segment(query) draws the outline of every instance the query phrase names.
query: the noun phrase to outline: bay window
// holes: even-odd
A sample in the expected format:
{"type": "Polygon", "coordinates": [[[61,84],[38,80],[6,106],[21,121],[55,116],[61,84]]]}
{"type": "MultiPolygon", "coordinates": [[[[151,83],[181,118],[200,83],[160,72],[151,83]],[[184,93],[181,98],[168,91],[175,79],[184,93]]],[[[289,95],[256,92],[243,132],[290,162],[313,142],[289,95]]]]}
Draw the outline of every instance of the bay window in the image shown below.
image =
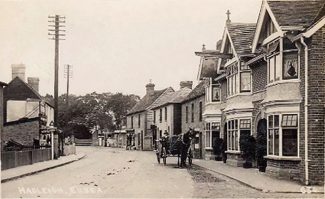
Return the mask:
{"type": "Polygon", "coordinates": [[[240,151],[239,142],[241,134],[242,135],[250,135],[251,133],[251,119],[249,118],[245,119],[237,119],[229,120],[227,123],[227,150],[234,151],[240,151]]]}
{"type": "Polygon", "coordinates": [[[234,95],[238,93],[249,92],[251,91],[251,71],[247,65],[243,62],[240,63],[240,70],[238,67],[239,63],[237,62],[227,67],[227,91],[228,89],[227,95],[230,96],[234,95]]]}
{"type": "Polygon", "coordinates": [[[273,42],[270,42],[267,46],[268,80],[269,83],[275,82],[281,80],[293,79],[297,79],[298,77],[298,50],[295,46],[289,39],[285,38],[281,38],[273,42]]]}
{"type": "Polygon", "coordinates": [[[281,156],[291,156],[298,157],[298,114],[279,114],[277,115],[272,115],[268,116],[268,155],[281,156]]]}

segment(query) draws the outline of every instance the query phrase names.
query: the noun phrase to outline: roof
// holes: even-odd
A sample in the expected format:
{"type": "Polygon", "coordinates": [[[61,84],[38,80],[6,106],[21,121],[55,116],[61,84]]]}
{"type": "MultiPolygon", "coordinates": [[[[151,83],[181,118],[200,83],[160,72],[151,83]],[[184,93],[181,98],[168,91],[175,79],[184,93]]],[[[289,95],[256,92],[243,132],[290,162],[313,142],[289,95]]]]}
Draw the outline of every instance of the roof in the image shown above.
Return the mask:
{"type": "Polygon", "coordinates": [[[251,54],[251,47],[256,27],[256,23],[229,23],[228,25],[227,23],[227,28],[236,52],[238,56],[239,55],[251,54]]]}
{"type": "Polygon", "coordinates": [[[0,86],[5,87],[3,86],[7,86],[7,84],[3,82],[0,81],[0,86]]]}
{"type": "Polygon", "coordinates": [[[154,91],[154,93],[150,95],[151,94],[147,94],[126,114],[128,115],[144,111],[161,95],[168,89],[166,88],[167,89],[159,90],[154,91]]]}
{"type": "Polygon", "coordinates": [[[201,96],[205,95],[205,87],[208,83],[208,80],[204,80],[200,81],[198,85],[191,91],[183,101],[184,102],[189,101],[193,99],[195,99],[201,96]]]}
{"type": "MultiPolygon", "coordinates": [[[[14,93],[14,92],[18,94],[16,95],[24,95],[24,97],[36,99],[42,100],[43,98],[39,93],[28,84],[24,81],[18,77],[16,77],[11,81],[10,81],[5,89],[6,94],[8,94],[9,91],[14,93]],[[23,91],[23,89],[26,88],[31,92],[27,93],[18,93],[22,91],[23,91]],[[22,85],[26,87],[24,87],[20,86],[22,85]],[[20,89],[21,90],[16,90],[16,89],[20,89]],[[13,87],[15,88],[12,88],[13,87]]],[[[14,97],[13,99],[15,99],[14,97]]]]}
{"type": "Polygon", "coordinates": [[[305,28],[311,25],[317,18],[322,12],[324,15],[323,7],[325,3],[324,0],[310,0],[306,1],[298,0],[268,0],[268,4],[278,23],[282,27],[291,26],[297,27],[301,27],[305,28]]]}
{"type": "Polygon", "coordinates": [[[181,103],[188,95],[192,90],[189,88],[185,87],[177,91],[173,92],[170,93],[162,97],[160,102],[155,105],[152,109],[156,109],[156,108],[164,106],[170,104],[174,104],[181,103]]]}

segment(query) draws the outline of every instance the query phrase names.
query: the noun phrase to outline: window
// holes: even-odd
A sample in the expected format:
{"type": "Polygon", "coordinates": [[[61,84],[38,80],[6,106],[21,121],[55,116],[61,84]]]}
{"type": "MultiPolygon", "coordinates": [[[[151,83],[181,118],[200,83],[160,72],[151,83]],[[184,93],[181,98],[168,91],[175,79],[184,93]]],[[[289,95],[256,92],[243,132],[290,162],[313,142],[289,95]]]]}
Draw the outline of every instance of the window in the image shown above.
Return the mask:
{"type": "Polygon", "coordinates": [[[202,120],[203,112],[203,108],[201,100],[199,103],[199,119],[200,123],[202,120]]]}
{"type": "Polygon", "coordinates": [[[282,124],[281,122],[283,138],[282,143],[283,143],[282,148],[282,155],[285,156],[298,156],[298,116],[294,114],[285,114],[287,115],[282,115],[282,124]]]}
{"type": "Polygon", "coordinates": [[[134,119],[133,121],[133,116],[131,116],[131,127],[133,130],[134,123],[133,125],[134,119]]]}
{"type": "Polygon", "coordinates": [[[240,151],[239,142],[240,136],[244,134],[249,135],[250,135],[251,131],[251,120],[250,118],[248,119],[237,119],[229,120],[227,123],[227,149],[229,150],[236,151],[240,151]]]}
{"type": "Polygon", "coordinates": [[[165,109],[165,121],[167,121],[167,107],[163,108],[165,109]]]}
{"type": "Polygon", "coordinates": [[[267,44],[268,64],[268,82],[270,83],[281,80],[293,79],[297,79],[298,77],[298,50],[295,46],[290,40],[286,38],[283,38],[267,44]]]}
{"type": "Polygon", "coordinates": [[[251,90],[251,72],[248,66],[243,62],[240,63],[240,71],[238,68],[238,63],[236,62],[237,63],[230,65],[232,66],[227,67],[227,91],[228,89],[227,95],[230,96],[234,95],[240,92],[250,92],[251,90]]]}
{"type": "Polygon", "coordinates": [[[185,115],[186,118],[185,119],[186,123],[188,123],[188,106],[186,106],[185,115]]]}
{"type": "Polygon", "coordinates": [[[142,126],[141,125],[141,117],[139,113],[138,115],[138,127],[142,126]]]}
{"type": "Polygon", "coordinates": [[[153,123],[156,123],[156,110],[154,110],[153,115],[153,123]]]}
{"type": "Polygon", "coordinates": [[[230,120],[229,122],[228,120],[227,135],[227,142],[228,142],[227,146],[228,150],[239,151],[239,144],[238,127],[238,120],[230,120]]]}
{"type": "Polygon", "coordinates": [[[194,122],[194,105],[192,102],[191,107],[191,122],[194,122]]]}
{"type": "Polygon", "coordinates": [[[279,115],[272,115],[268,117],[268,144],[269,142],[268,153],[270,155],[279,155],[279,115]]]}
{"type": "Polygon", "coordinates": [[[250,92],[251,88],[251,73],[249,72],[242,72],[240,73],[241,85],[240,83],[241,87],[241,92],[250,92]]]}
{"type": "Polygon", "coordinates": [[[220,93],[220,87],[217,85],[213,85],[211,86],[212,90],[211,88],[212,94],[211,93],[212,97],[212,102],[220,102],[220,96],[221,98],[220,93]]]}
{"type": "Polygon", "coordinates": [[[161,124],[162,120],[162,109],[160,109],[159,121],[161,124]]]}
{"type": "Polygon", "coordinates": [[[298,115],[296,114],[284,114],[280,115],[272,115],[268,116],[268,155],[285,156],[298,156],[298,115]],[[280,146],[280,141],[282,138],[282,146],[280,146]],[[281,126],[280,123],[280,117],[281,119],[281,126]]]}
{"type": "Polygon", "coordinates": [[[212,148],[213,144],[213,142],[215,138],[220,136],[220,123],[218,122],[213,122],[209,123],[205,123],[205,148],[212,148]]]}
{"type": "Polygon", "coordinates": [[[211,128],[210,123],[206,123],[205,128],[206,135],[205,138],[205,148],[211,148],[211,141],[210,143],[211,135],[211,128]]]}

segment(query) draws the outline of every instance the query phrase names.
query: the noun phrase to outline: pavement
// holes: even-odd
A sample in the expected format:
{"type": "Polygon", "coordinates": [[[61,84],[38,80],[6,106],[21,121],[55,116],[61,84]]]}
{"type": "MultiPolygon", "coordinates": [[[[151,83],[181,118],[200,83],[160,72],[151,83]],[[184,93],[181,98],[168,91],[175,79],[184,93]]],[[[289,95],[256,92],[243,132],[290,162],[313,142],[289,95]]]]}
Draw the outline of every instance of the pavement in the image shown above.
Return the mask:
{"type": "Polygon", "coordinates": [[[1,183],[7,182],[13,180],[45,171],[65,165],[79,160],[87,156],[83,153],[79,153],[75,155],[62,156],[58,159],[41,162],[35,163],[34,164],[17,167],[1,171],[1,183]]]}
{"type": "Polygon", "coordinates": [[[246,169],[244,168],[231,166],[224,163],[220,161],[207,160],[203,160],[195,159],[192,164],[205,168],[209,170],[228,177],[237,181],[245,185],[260,191],[266,192],[281,193],[324,193],[324,186],[307,186],[300,184],[297,182],[290,181],[277,179],[266,175],[265,173],[259,171],[255,168],[246,169]]]}

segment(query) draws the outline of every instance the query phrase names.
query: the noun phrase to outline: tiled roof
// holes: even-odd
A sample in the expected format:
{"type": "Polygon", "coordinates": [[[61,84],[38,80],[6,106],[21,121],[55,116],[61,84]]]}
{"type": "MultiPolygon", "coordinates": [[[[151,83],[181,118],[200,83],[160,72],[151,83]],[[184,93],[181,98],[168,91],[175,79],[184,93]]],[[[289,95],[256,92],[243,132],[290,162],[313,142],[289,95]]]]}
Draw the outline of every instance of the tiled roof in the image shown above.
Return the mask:
{"type": "Polygon", "coordinates": [[[173,104],[180,103],[185,99],[192,90],[186,87],[174,92],[172,92],[162,97],[161,101],[153,107],[151,108],[153,109],[169,104],[173,104]]]}
{"type": "Polygon", "coordinates": [[[281,0],[282,1],[276,0],[268,0],[268,3],[279,25],[283,27],[288,26],[292,27],[293,26],[306,28],[312,24],[320,12],[323,7],[325,3],[324,0],[307,0],[309,1],[303,0],[305,1],[299,0],[285,0],[287,1],[281,0]]]}
{"type": "Polygon", "coordinates": [[[166,89],[162,89],[164,90],[160,90],[154,91],[155,92],[151,95],[147,94],[131,109],[128,113],[128,115],[135,113],[141,112],[146,110],[158,97],[166,91],[166,89]]]}
{"type": "Polygon", "coordinates": [[[233,41],[234,47],[238,55],[251,54],[251,47],[255,31],[256,27],[256,24],[252,23],[229,23],[228,25],[227,23],[227,28],[232,41],[233,41]]]}
{"type": "Polygon", "coordinates": [[[183,102],[191,100],[199,97],[205,94],[205,87],[208,83],[208,80],[204,80],[200,81],[198,85],[193,89],[183,101],[183,102]]]}

